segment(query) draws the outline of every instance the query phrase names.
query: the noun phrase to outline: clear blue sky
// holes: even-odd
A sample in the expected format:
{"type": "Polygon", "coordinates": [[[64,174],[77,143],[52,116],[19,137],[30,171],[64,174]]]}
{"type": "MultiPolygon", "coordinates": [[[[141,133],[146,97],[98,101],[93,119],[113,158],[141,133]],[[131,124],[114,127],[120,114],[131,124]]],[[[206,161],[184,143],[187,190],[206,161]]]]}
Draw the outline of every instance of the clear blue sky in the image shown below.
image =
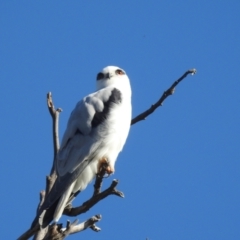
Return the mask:
{"type": "MultiPolygon", "coordinates": [[[[239,148],[240,122],[239,103],[240,73],[239,69],[240,59],[240,2],[236,0],[228,1],[109,1],[2,1],[0,3],[0,59],[1,165],[0,169],[1,191],[1,239],[15,239],[28,228],[34,216],[39,197],[37,193],[45,187],[45,177],[49,172],[53,154],[51,132],[51,121],[46,105],[46,92],[52,91],[56,107],[60,107],[64,110],[60,118],[60,132],[62,136],[70,113],[77,101],[94,90],[96,74],[106,65],[116,65],[126,70],[131,80],[133,95],[132,100],[134,116],[147,108],[159,98],[163,91],[187,70],[191,68],[197,68],[198,72],[196,76],[190,76],[178,86],[174,95],[167,99],[163,106],[146,120],[133,126],[123,152],[119,155],[114,176],[106,180],[104,187],[108,186],[114,177],[120,180],[118,188],[126,194],[124,199],[112,196],[101,202],[86,214],[77,217],[81,222],[98,213],[103,215],[102,221],[97,225],[103,229],[98,234],[90,230],[71,236],[67,239],[121,239],[180,240],[239,239],[240,233],[240,152],[239,148]]],[[[92,184],[86,191],[78,196],[75,205],[79,204],[89,198],[92,192],[92,184]]],[[[61,222],[67,222],[65,216],[61,222]]]]}

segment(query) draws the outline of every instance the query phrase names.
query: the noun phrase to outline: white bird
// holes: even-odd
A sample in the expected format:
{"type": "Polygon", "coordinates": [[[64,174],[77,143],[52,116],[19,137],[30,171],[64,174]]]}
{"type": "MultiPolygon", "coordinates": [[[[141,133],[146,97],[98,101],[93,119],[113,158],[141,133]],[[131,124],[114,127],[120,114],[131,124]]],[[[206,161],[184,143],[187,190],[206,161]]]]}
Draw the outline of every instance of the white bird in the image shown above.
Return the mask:
{"type": "Polygon", "coordinates": [[[119,153],[123,148],[129,132],[131,119],[131,89],[129,79],[124,70],[118,67],[112,66],[108,66],[101,71],[97,76],[97,91],[85,97],[78,102],[69,119],[67,127],[63,137],[60,149],[57,155],[56,164],[56,168],[58,177],[53,187],[39,211],[37,216],[39,222],[42,226],[47,225],[53,220],[57,222],[62,215],[64,209],[69,203],[70,199],[76,195],[80,191],[84,190],[87,186],[94,178],[100,169],[100,165],[104,162],[108,162],[108,174],[114,173],[114,166],[119,153]],[[46,214],[49,208],[51,213],[46,214]]]}

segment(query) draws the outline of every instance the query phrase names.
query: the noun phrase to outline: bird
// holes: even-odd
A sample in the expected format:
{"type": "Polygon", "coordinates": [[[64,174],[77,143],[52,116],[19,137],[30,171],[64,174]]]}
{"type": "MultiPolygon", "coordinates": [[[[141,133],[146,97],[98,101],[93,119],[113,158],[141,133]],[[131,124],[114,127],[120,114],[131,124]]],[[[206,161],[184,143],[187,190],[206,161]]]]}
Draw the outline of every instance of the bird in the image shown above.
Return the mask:
{"type": "Polygon", "coordinates": [[[108,166],[106,170],[109,175],[115,173],[115,163],[119,154],[122,150],[124,146],[130,130],[132,112],[131,97],[132,93],[129,78],[124,70],[115,66],[108,66],[96,75],[96,92],[89,94],[77,103],[69,118],[66,129],[61,142],[60,148],[56,157],[56,166],[57,178],[51,190],[40,208],[32,226],[38,221],[41,227],[45,227],[52,222],[58,222],[62,215],[65,208],[79,192],[83,191],[87,186],[95,177],[100,170],[102,164],[107,163],[108,166]]]}

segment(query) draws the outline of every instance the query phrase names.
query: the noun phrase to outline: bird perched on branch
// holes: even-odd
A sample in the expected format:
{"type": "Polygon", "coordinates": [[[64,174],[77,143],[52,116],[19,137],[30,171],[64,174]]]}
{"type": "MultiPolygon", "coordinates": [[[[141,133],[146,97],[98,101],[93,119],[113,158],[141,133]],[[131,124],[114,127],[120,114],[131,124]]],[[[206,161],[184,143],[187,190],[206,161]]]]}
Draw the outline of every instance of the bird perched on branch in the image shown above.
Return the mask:
{"type": "Polygon", "coordinates": [[[92,181],[100,169],[102,164],[108,163],[107,173],[110,174],[114,173],[114,166],[119,153],[122,149],[126,141],[129,132],[131,120],[131,89],[129,79],[124,70],[118,67],[112,66],[108,66],[97,74],[97,91],[85,97],[78,102],[69,119],[67,127],[63,137],[60,149],[57,155],[56,163],[57,177],[53,187],[40,208],[33,224],[37,221],[43,228],[53,220],[57,222],[61,216],[65,208],[73,197],[80,191],[84,190],[88,184],[92,181]]]}

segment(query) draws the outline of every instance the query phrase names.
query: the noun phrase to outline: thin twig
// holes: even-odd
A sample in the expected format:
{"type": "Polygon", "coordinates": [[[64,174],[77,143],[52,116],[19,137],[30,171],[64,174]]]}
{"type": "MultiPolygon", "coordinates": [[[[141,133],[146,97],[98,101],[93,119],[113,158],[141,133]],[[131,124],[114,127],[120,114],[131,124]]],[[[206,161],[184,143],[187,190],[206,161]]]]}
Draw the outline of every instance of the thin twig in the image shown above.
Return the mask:
{"type": "Polygon", "coordinates": [[[52,95],[50,91],[48,94],[47,92],[47,101],[48,109],[52,118],[52,130],[53,138],[54,154],[53,163],[50,175],[52,175],[55,170],[55,162],[56,156],[58,152],[60,146],[59,139],[59,113],[62,112],[62,109],[60,108],[55,109],[54,104],[52,99],[52,95]]]}
{"type": "MultiPolygon", "coordinates": [[[[46,176],[46,186],[45,191],[41,191],[40,196],[40,202],[38,206],[37,210],[40,208],[44,201],[46,196],[50,191],[57,177],[56,171],[55,168],[55,160],[60,146],[59,139],[59,115],[61,111],[62,113],[62,109],[59,108],[55,109],[53,101],[51,92],[50,91],[47,95],[47,104],[49,112],[52,118],[52,129],[53,145],[54,153],[52,166],[51,171],[49,176],[46,176]]],[[[34,233],[35,235],[34,239],[36,240],[41,238],[42,240],[42,236],[45,236],[47,232],[47,229],[40,229],[38,224],[33,228],[29,229],[25,234],[26,235],[22,235],[20,239],[27,239],[33,235],[34,233]]]]}
{"type": "Polygon", "coordinates": [[[96,226],[95,223],[100,221],[102,217],[100,216],[102,215],[96,215],[86,221],[82,223],[78,224],[77,225],[77,221],[74,221],[71,225],[70,223],[65,232],[69,233],[67,234],[70,235],[68,234],[73,234],[84,230],[88,228],[91,228],[92,230],[97,232],[101,230],[101,229],[96,226]]]}
{"type": "Polygon", "coordinates": [[[110,195],[115,195],[123,198],[124,196],[123,192],[120,191],[115,188],[117,186],[118,182],[118,180],[114,179],[111,185],[111,186],[102,192],[96,195],[93,195],[88,201],[84,202],[81,206],[74,208],[70,206],[64,210],[63,214],[69,216],[76,216],[86,212],[100,201],[109,196],[110,195]]]}
{"type": "Polygon", "coordinates": [[[169,89],[164,92],[160,99],[147,110],[140,114],[136,117],[132,119],[131,124],[132,125],[138,122],[146,119],[146,117],[147,117],[155,111],[158,107],[162,106],[163,103],[166,98],[174,93],[175,87],[185,78],[190,74],[194,75],[196,73],[196,69],[191,69],[184,73],[179,79],[175,81],[169,89]]]}
{"type": "MultiPolygon", "coordinates": [[[[48,109],[52,119],[52,131],[53,147],[54,151],[52,167],[49,176],[46,176],[46,180],[45,195],[49,193],[53,186],[57,178],[56,167],[55,169],[56,161],[56,157],[60,147],[59,138],[59,115],[62,111],[62,109],[60,108],[55,109],[53,101],[51,92],[50,92],[48,93],[47,94],[47,103],[48,109]]],[[[35,234],[34,238],[35,240],[42,239],[47,234],[49,230],[48,227],[47,228],[41,229],[35,234]]],[[[38,209],[40,208],[44,201],[44,198],[40,203],[38,209]]]]}

